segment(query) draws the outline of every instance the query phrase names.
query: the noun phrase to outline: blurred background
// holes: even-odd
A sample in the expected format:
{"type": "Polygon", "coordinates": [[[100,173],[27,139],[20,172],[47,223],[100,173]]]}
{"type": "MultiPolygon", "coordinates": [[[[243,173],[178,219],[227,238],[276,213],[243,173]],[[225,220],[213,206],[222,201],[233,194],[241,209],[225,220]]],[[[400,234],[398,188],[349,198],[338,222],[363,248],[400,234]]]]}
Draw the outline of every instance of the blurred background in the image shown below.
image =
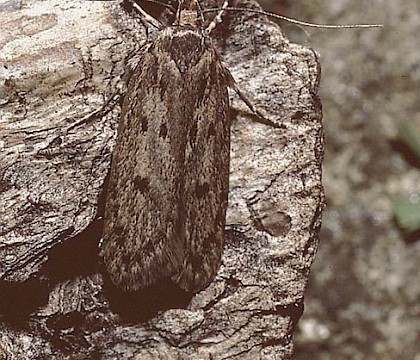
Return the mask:
{"type": "Polygon", "coordinates": [[[420,360],[420,276],[420,39],[420,0],[259,0],[264,9],[306,21],[334,24],[383,23],[384,29],[325,30],[299,27],[284,22],[280,25],[291,41],[311,47],[319,54],[322,68],[321,95],[324,112],[325,140],[326,149],[323,175],[327,204],[323,219],[320,247],[313,267],[305,300],[305,311],[295,335],[296,360],[315,359],[389,359],[420,360]]]}

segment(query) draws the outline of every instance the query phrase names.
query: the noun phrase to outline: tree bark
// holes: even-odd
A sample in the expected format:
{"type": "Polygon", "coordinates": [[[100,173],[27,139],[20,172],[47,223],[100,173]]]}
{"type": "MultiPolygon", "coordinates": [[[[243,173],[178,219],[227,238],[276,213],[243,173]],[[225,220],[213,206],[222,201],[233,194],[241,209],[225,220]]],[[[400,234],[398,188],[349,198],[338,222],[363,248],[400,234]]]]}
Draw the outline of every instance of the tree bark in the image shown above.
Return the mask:
{"type": "MultiPolygon", "coordinates": [[[[120,107],[116,102],[78,126],[73,125],[102,106],[121,85],[125,58],[146,40],[145,28],[118,2],[32,0],[24,2],[4,1],[0,4],[0,95],[0,177],[0,313],[4,321],[0,325],[0,358],[14,359],[47,357],[53,359],[73,358],[204,359],[290,359],[293,351],[292,333],[303,310],[303,295],[317,246],[323,201],[321,178],[323,140],[321,104],[317,95],[320,69],[314,51],[288,42],[278,26],[263,16],[241,13],[227,13],[213,34],[220,53],[237,82],[267,119],[278,124],[277,128],[256,119],[232,92],[231,159],[229,204],[222,265],[212,285],[191,298],[169,288],[156,289],[150,294],[125,294],[112,289],[101,267],[97,249],[102,229],[103,195],[117,129],[120,107]]],[[[234,2],[234,6],[257,7],[253,0],[234,2]]]]}

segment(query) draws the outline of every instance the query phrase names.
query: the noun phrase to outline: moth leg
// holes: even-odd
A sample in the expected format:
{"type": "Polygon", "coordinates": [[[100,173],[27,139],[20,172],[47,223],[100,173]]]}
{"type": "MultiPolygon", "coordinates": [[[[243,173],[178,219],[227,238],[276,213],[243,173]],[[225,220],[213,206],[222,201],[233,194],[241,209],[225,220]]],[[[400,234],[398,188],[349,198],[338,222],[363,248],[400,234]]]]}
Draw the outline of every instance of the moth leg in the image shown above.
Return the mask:
{"type": "Polygon", "coordinates": [[[159,30],[162,30],[165,26],[156,19],[150,15],[145,11],[144,11],[142,7],[138,5],[135,1],[129,0],[130,3],[140,16],[142,21],[147,23],[159,30]]]}
{"type": "Polygon", "coordinates": [[[114,107],[121,99],[122,94],[120,89],[117,89],[105,102],[105,103],[95,110],[91,112],[86,115],[81,119],[67,128],[66,131],[67,132],[83,124],[88,123],[92,121],[96,118],[101,117],[105,115],[114,108],[114,107]]]}
{"type": "Polygon", "coordinates": [[[275,128],[284,128],[284,126],[273,121],[264,116],[252,102],[246,94],[239,88],[237,84],[232,77],[233,82],[230,82],[229,85],[237,94],[240,98],[248,107],[255,116],[257,117],[258,121],[264,124],[271,126],[275,128]]]}
{"type": "Polygon", "coordinates": [[[208,36],[211,32],[217,25],[218,24],[222,22],[222,17],[225,11],[223,10],[230,5],[228,0],[225,0],[225,1],[219,12],[214,18],[213,20],[206,29],[205,32],[208,36]]]}
{"type": "Polygon", "coordinates": [[[237,94],[240,98],[248,107],[253,113],[262,118],[266,118],[264,116],[251,101],[247,95],[239,88],[236,82],[234,82],[232,88],[237,94]]]}
{"type": "MultiPolygon", "coordinates": [[[[117,89],[105,102],[105,103],[95,110],[90,112],[64,130],[64,134],[68,133],[73,129],[81,125],[89,123],[94,120],[103,116],[110,112],[121,99],[122,94],[120,89],[117,89]]],[[[61,135],[60,135],[53,138],[48,144],[45,148],[39,150],[39,155],[47,154],[51,148],[57,147],[57,144],[61,144],[61,135]]]]}

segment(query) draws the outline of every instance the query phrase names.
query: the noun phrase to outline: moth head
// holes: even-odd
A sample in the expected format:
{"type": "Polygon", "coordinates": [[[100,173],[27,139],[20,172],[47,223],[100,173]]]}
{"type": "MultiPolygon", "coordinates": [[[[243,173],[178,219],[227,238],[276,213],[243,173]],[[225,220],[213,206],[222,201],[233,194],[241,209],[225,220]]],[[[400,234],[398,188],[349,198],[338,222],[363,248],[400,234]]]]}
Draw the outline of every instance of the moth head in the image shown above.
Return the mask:
{"type": "Polygon", "coordinates": [[[176,14],[176,18],[173,25],[182,26],[188,26],[197,27],[201,25],[202,21],[202,12],[198,0],[179,0],[177,13],[176,14]]]}

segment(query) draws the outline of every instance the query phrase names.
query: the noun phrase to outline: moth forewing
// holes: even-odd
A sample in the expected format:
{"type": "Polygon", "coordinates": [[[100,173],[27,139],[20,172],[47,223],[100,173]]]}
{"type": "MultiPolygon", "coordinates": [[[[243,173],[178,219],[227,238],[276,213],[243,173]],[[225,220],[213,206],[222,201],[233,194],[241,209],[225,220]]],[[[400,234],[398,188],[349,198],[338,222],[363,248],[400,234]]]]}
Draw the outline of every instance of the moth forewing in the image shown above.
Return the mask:
{"type": "Polygon", "coordinates": [[[168,279],[173,281],[186,291],[195,292],[207,286],[218,270],[221,260],[228,190],[230,134],[228,116],[229,102],[227,90],[229,74],[221,62],[212,42],[198,26],[198,8],[195,0],[179,1],[176,25],[164,29],[154,41],[141,49],[135,66],[132,60],[112,164],[105,213],[102,251],[104,262],[113,283],[125,290],[139,290],[168,279]]]}

